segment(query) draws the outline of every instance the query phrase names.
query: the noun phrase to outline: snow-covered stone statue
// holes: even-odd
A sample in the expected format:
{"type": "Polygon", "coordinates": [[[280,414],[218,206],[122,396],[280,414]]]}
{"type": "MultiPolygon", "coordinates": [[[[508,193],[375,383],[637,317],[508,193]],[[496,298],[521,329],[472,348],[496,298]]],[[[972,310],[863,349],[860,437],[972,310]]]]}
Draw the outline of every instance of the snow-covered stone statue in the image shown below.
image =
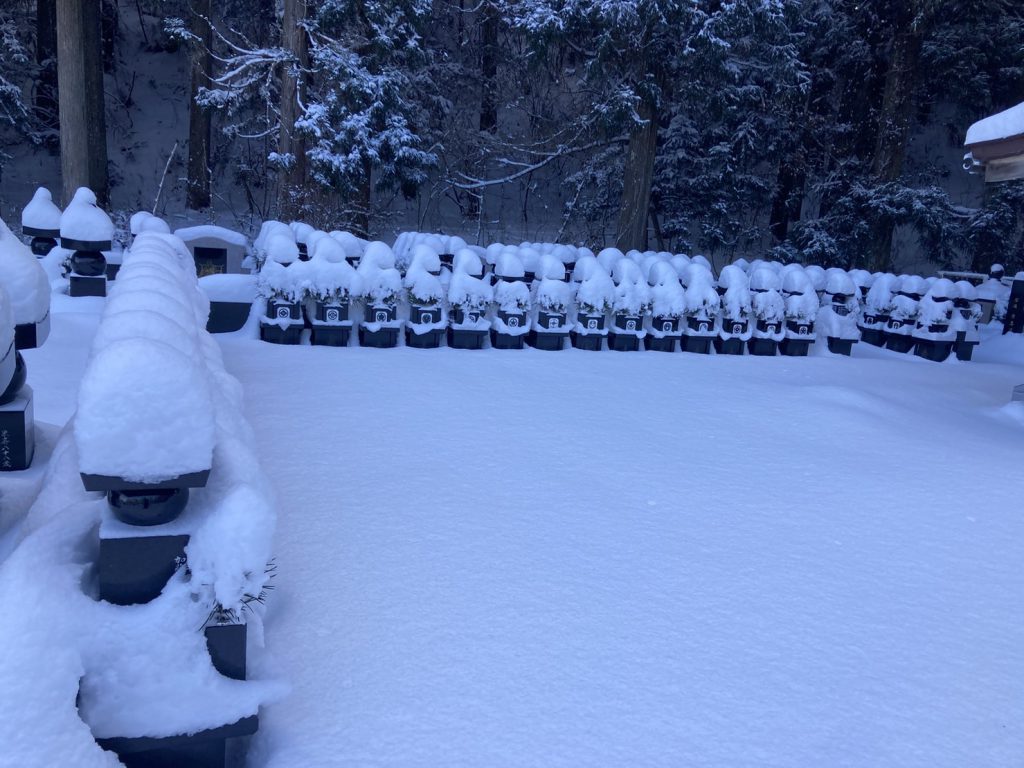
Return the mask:
{"type": "Polygon", "coordinates": [[[53,203],[51,193],[46,188],[40,187],[36,191],[31,201],[23,210],[21,220],[23,234],[32,236],[31,246],[32,252],[36,257],[42,257],[48,254],[57,244],[57,239],[60,235],[60,223],[62,214],[59,208],[53,203]]]}
{"type": "Polygon", "coordinates": [[[74,252],[71,261],[70,296],[106,296],[106,259],[103,252],[111,250],[114,231],[114,226],[109,216],[97,206],[95,194],[88,188],[80,187],[61,216],[60,225],[61,247],[74,252]]]}
{"type": "Polygon", "coordinates": [[[956,336],[956,330],[951,324],[954,311],[954,300],[959,293],[952,281],[943,278],[935,281],[919,303],[917,319],[913,335],[915,343],[914,355],[938,362],[944,361],[950,355],[956,336]]]}

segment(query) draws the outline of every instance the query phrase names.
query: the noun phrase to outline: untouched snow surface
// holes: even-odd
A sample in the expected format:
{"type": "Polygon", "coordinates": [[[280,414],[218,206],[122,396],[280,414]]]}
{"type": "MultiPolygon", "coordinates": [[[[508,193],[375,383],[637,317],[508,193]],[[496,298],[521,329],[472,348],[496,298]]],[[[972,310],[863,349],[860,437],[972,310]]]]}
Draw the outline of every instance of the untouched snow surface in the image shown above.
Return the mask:
{"type": "MultiPolygon", "coordinates": [[[[1024,751],[1024,547],[1016,481],[1024,456],[1024,416],[1005,404],[1023,369],[981,362],[938,365],[859,345],[854,358],[759,359],[688,355],[276,347],[238,338],[221,338],[228,370],[243,380],[263,465],[277,486],[282,511],[276,549],[279,572],[267,622],[269,671],[293,685],[292,697],[265,710],[250,762],[253,766],[344,765],[415,766],[862,766],[978,768],[1013,765],[1024,751]]],[[[976,354],[1024,360],[1022,338],[987,338],[976,354]]]]}
{"type": "MultiPolygon", "coordinates": [[[[1024,526],[1016,487],[1024,455],[1024,407],[1006,404],[1013,386],[1024,381],[1024,338],[994,336],[987,328],[974,362],[938,365],[859,344],[850,359],[817,351],[805,359],[614,353],[277,347],[236,335],[218,337],[228,372],[241,380],[263,467],[276,487],[280,510],[275,550],[278,572],[266,615],[266,649],[250,676],[289,682],[291,696],[264,709],[248,764],[257,768],[308,766],[612,766],[1000,768],[1017,764],[1024,749],[1024,526]]],[[[39,422],[60,426],[70,416],[102,300],[54,296],[54,332],[45,347],[26,352],[39,422]]],[[[19,718],[10,716],[36,700],[11,702],[0,689],[0,736],[19,718]]],[[[65,734],[55,733],[46,754],[74,763],[65,734]]],[[[39,691],[63,707],[75,691],[39,691]]],[[[44,426],[44,460],[57,427],[44,426]]]]}

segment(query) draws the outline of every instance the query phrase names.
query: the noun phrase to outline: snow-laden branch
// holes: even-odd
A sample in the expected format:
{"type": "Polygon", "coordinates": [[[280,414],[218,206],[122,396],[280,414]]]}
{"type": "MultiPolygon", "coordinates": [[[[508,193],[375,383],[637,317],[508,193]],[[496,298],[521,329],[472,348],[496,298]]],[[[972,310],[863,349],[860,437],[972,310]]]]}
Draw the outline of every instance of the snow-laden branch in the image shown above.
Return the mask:
{"type": "Polygon", "coordinates": [[[509,183],[528,175],[548,165],[558,159],[612,144],[626,142],[629,137],[623,136],[610,139],[592,142],[581,146],[561,146],[557,149],[546,154],[543,159],[537,162],[526,164],[506,158],[497,160],[498,164],[521,167],[517,172],[496,179],[477,179],[462,173],[457,174],[466,181],[458,181],[450,180],[450,184],[455,188],[468,191],[509,183]]]}

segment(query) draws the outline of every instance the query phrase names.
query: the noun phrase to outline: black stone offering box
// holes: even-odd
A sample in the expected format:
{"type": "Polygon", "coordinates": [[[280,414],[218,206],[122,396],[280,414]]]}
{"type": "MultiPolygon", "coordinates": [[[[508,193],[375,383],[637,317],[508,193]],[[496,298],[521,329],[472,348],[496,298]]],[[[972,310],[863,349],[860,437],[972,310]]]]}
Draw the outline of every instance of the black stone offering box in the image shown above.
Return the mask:
{"type": "Polygon", "coordinates": [[[484,348],[485,340],[488,334],[488,330],[462,330],[449,327],[447,330],[447,336],[448,346],[452,348],[459,349],[478,350],[484,348]]]}
{"type": "Polygon", "coordinates": [[[534,330],[528,334],[529,345],[536,349],[547,351],[561,351],[564,345],[564,341],[568,335],[568,332],[558,333],[543,332],[534,330]]]}
{"type": "Polygon", "coordinates": [[[367,323],[387,323],[394,322],[397,318],[397,307],[394,305],[367,305],[364,309],[364,321],[367,323]]]}
{"type": "Polygon", "coordinates": [[[98,739],[97,743],[104,749],[114,752],[126,768],[225,768],[227,739],[253,735],[258,729],[258,717],[254,715],[242,719],[234,723],[192,734],[160,738],[141,737],[135,738],[112,738],[98,739]]]}
{"type": "Polygon", "coordinates": [[[600,334],[583,334],[572,331],[571,336],[572,345],[578,349],[590,351],[602,351],[604,335],[600,334]]]}
{"type": "Polygon", "coordinates": [[[649,335],[644,339],[646,349],[650,351],[675,352],[678,336],[665,336],[660,338],[649,335]]]}
{"type": "Polygon", "coordinates": [[[316,322],[327,323],[343,323],[349,321],[349,302],[345,301],[331,302],[326,302],[319,301],[315,302],[314,318],[316,322]]]}
{"type": "Polygon", "coordinates": [[[343,347],[348,346],[351,333],[351,326],[347,326],[319,325],[314,323],[311,332],[311,344],[321,346],[343,347]]]}
{"type": "Polygon", "coordinates": [[[50,313],[49,309],[43,319],[35,323],[28,323],[20,324],[15,326],[15,345],[18,350],[33,349],[42,346],[48,337],[50,330],[50,313]]]}
{"type": "Polygon", "coordinates": [[[89,277],[76,274],[70,274],[69,296],[74,297],[105,297],[107,289],[107,279],[105,275],[97,277],[89,277]]]}
{"type": "Polygon", "coordinates": [[[99,599],[118,605],[127,605],[148,603],[159,595],[175,572],[185,561],[185,549],[190,538],[186,534],[118,537],[109,537],[101,534],[98,567],[99,599]]]}
{"type": "Polygon", "coordinates": [[[440,347],[442,339],[445,337],[445,329],[433,329],[424,333],[416,333],[410,328],[406,328],[405,332],[406,336],[406,346],[414,348],[429,349],[440,347]]]}
{"type": "Polygon", "coordinates": [[[387,327],[381,328],[375,331],[370,331],[363,327],[359,327],[359,336],[360,346],[376,348],[392,348],[397,346],[399,328],[387,327]]]}
{"type": "Polygon", "coordinates": [[[744,340],[737,338],[724,339],[719,336],[713,339],[715,349],[718,354],[742,355],[744,350],[744,340]]]}
{"type": "Polygon", "coordinates": [[[839,355],[850,356],[852,352],[852,346],[856,341],[848,339],[842,339],[834,337],[827,337],[827,343],[829,351],[839,355]]]}

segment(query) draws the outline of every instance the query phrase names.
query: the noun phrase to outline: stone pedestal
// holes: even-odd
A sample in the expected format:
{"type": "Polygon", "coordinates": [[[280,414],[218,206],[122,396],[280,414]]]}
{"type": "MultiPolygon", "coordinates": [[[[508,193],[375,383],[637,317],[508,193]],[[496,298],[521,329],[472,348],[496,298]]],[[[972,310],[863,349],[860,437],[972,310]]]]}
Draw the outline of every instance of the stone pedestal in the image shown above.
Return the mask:
{"type": "Polygon", "coordinates": [[[94,277],[89,277],[78,275],[73,273],[70,277],[70,296],[75,297],[95,296],[104,297],[107,295],[107,279],[105,275],[94,277]]]}
{"type": "Polygon", "coordinates": [[[98,571],[100,599],[118,605],[129,605],[149,602],[158,596],[176,570],[184,561],[189,535],[183,534],[119,537],[112,537],[101,533],[98,571]]]}
{"type": "Polygon", "coordinates": [[[41,347],[48,337],[50,330],[50,313],[48,310],[43,319],[36,323],[30,323],[20,324],[15,326],[15,345],[18,350],[33,349],[41,347]]]}
{"type": "Polygon", "coordinates": [[[28,469],[33,458],[35,446],[35,434],[33,418],[33,392],[29,386],[23,386],[12,401],[0,406],[0,471],[19,471],[28,469]]]}

